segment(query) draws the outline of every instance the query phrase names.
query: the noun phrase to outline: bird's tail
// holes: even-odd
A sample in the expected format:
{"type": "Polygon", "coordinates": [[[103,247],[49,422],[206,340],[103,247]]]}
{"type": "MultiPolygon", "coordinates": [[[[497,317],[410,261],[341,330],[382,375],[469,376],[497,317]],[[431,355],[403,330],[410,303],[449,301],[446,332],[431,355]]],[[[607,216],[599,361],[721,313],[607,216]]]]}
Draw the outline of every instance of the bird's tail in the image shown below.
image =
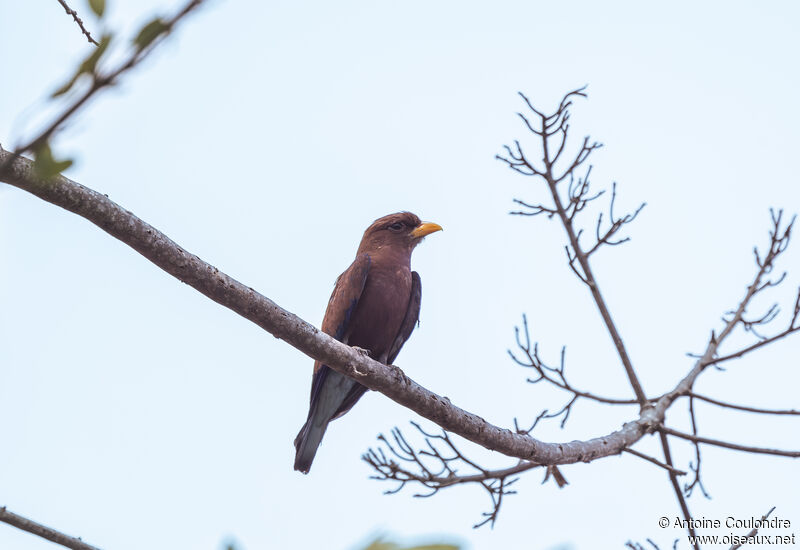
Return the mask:
{"type": "Polygon", "coordinates": [[[314,422],[314,418],[309,418],[298,434],[295,440],[296,453],[294,469],[305,474],[309,472],[310,468],[327,427],[329,420],[325,422],[314,422]]]}
{"type": "Polygon", "coordinates": [[[308,473],[317,451],[328,425],[342,405],[352,388],[359,383],[350,378],[335,371],[327,370],[324,377],[320,382],[320,386],[312,394],[311,403],[308,417],[306,422],[298,434],[294,442],[296,453],[294,469],[303,473],[308,473]]]}

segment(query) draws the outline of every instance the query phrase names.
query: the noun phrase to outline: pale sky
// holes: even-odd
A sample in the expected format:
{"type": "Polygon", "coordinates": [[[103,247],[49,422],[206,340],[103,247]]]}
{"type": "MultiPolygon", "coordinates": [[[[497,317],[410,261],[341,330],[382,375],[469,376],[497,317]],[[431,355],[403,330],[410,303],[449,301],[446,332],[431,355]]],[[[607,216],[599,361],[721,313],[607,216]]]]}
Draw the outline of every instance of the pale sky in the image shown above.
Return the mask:
{"type": "MultiPolygon", "coordinates": [[[[800,212],[796,162],[800,108],[797,103],[800,8],[793,2],[626,3],[622,2],[211,2],[184,25],[153,57],[83,111],[53,144],[58,154],[77,158],[65,175],[105,194],[213,265],[319,326],[335,277],[351,263],[362,232],[377,217],[404,209],[445,227],[416,250],[412,264],[423,280],[422,321],[396,361],[416,381],[496,424],[510,428],[564,404],[565,395],[524,383],[529,375],[506,356],[524,312],[543,354],[554,362],[566,344],[568,372],[581,387],[617,398],[632,392],[589,294],[565,265],[563,229],[552,219],[509,217],[513,199],[545,200],[542,183],[514,174],[492,157],[517,137],[532,155],[539,154],[514,113],[522,108],[518,90],[549,111],[565,92],[588,83],[589,97],[572,111],[574,144],[588,133],[606,145],[593,156],[595,185],[618,183],[618,211],[649,203],[628,232],[633,241],[593,257],[595,272],[648,395],[670,390],[692,365],[685,353],[701,351],[723,312],[736,306],[754,272],[751,247],[766,244],[770,206],[800,212]]],[[[480,487],[457,487],[427,499],[415,499],[413,486],[389,497],[360,458],[378,434],[420,418],[379,394],[368,393],[348,415],[331,425],[308,477],[292,471],[294,437],[306,417],[312,360],[172,278],[86,220],[0,184],[0,456],[0,505],[107,550],[181,548],[216,550],[231,538],[244,550],[283,548],[352,550],[380,532],[406,542],[447,539],[472,550],[621,549],[626,541],[651,538],[665,548],[688,548],[683,529],[658,528],[658,518],[680,515],[666,474],[632,455],[562,467],[570,485],[560,491],[535,470],[524,475],[493,528],[471,529],[490,502],[480,487]]],[[[57,1],[6,2],[0,13],[0,48],[5,52],[0,90],[0,142],[7,149],[36,130],[49,96],[91,48],[57,1]]],[[[714,500],[695,494],[688,502],[696,518],[759,517],[771,508],[793,528],[769,534],[800,534],[798,461],[703,447],[703,480],[714,500]]],[[[696,390],[713,397],[754,406],[798,409],[800,335],[701,376],[696,390]]],[[[797,449],[800,419],[755,416],[699,404],[700,434],[751,445],[797,449]]],[[[545,441],[567,441],[605,435],[638,415],[635,407],[607,408],[580,402],[563,431],[556,423],[539,427],[534,435],[545,441]]],[[[108,24],[124,41],[156,13],[171,14],[180,2],[109,0],[108,24]]],[[[791,270],[785,284],[755,304],[754,315],[779,301],[785,308],[772,331],[783,330],[800,278],[800,243],[793,243],[778,267],[791,270]]],[[[0,549],[45,550],[53,544],[0,523],[0,549]]],[[[463,444],[464,449],[496,468],[516,462],[463,444]]],[[[687,470],[694,447],[674,441],[675,466],[687,470]]],[[[686,401],[678,402],[668,424],[687,431],[686,401]]],[[[94,34],[102,32],[83,1],[72,0],[94,34]]],[[[635,448],[661,458],[656,437],[645,437],[635,448]]],[[[738,334],[725,351],[752,341],[738,334]]]]}

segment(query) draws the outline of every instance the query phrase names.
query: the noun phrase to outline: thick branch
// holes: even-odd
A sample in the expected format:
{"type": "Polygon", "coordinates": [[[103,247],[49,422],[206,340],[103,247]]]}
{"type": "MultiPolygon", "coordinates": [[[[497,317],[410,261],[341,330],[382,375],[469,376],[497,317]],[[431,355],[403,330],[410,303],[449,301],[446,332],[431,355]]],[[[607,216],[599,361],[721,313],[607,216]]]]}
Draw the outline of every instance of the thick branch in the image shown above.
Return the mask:
{"type": "Polygon", "coordinates": [[[487,448],[509,456],[548,465],[575,463],[617,454],[637,441],[661,420],[671,398],[663,397],[664,408],[656,407],[661,417],[645,412],[641,418],[605,436],[581,442],[548,443],[492,425],[480,417],[456,407],[446,398],[429,391],[410,379],[398,367],[382,365],[332,338],[278,305],[182,248],[162,233],[104,196],[63,176],[57,176],[47,183],[34,178],[31,160],[0,150],[0,180],[29,192],[44,200],[84,217],[114,237],[127,244],[163,270],[215,301],[249,320],[313,358],[375,390],[446,429],[487,448]]]}
{"type": "Polygon", "coordinates": [[[55,543],[74,550],[100,550],[96,547],[88,544],[84,542],[79,538],[69,536],[53,529],[8,511],[4,506],[0,508],[0,521],[4,522],[17,528],[28,532],[55,543]]]}

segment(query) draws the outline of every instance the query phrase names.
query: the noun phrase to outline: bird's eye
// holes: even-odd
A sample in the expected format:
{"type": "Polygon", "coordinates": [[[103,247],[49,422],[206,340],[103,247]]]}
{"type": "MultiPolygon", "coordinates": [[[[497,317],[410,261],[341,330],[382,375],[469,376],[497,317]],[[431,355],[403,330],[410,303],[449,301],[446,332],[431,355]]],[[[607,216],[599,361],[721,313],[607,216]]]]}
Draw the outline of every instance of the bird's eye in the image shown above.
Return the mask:
{"type": "Polygon", "coordinates": [[[403,222],[397,222],[390,224],[388,227],[390,230],[395,232],[403,230],[405,226],[403,222]]]}

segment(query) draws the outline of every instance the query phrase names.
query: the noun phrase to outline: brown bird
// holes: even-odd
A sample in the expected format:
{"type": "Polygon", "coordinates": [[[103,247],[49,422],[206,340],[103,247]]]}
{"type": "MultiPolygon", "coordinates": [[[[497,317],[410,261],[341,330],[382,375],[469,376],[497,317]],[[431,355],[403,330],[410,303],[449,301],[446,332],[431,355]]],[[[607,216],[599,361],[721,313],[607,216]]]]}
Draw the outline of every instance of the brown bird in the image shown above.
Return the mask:
{"type": "MultiPolygon", "coordinates": [[[[421,283],[419,275],[410,269],[410,260],[413,249],[426,235],[442,229],[437,223],[422,223],[417,216],[409,212],[401,212],[382,217],[371,224],[364,233],[354,261],[337,279],[322,324],[322,331],[344,343],[365,350],[374,360],[391,365],[418,322],[421,299],[421,283]]],[[[308,417],[295,440],[296,454],[294,469],[307,474],[329,422],[347,413],[368,388],[316,360],[314,367],[308,417]]]]}

